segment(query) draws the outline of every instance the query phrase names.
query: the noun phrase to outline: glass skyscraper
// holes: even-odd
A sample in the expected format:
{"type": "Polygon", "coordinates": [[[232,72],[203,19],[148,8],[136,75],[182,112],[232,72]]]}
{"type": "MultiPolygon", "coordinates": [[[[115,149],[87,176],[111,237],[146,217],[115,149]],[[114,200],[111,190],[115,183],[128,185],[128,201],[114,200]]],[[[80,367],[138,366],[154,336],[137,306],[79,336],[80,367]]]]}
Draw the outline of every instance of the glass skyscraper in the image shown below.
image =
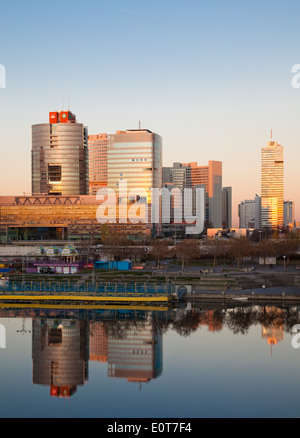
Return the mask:
{"type": "Polygon", "coordinates": [[[114,190],[118,198],[119,195],[119,186],[121,182],[126,182],[127,188],[127,195],[132,194],[132,200],[143,199],[150,205],[152,200],[151,197],[151,188],[162,188],[162,139],[159,135],[147,130],[128,130],[126,131],[117,131],[117,133],[108,137],[107,166],[107,187],[114,190]]]}
{"type": "Polygon", "coordinates": [[[89,135],[88,139],[89,159],[89,194],[97,194],[97,191],[103,187],[107,187],[107,143],[108,139],[107,134],[104,133],[96,135],[89,135]]]}
{"type": "Polygon", "coordinates": [[[172,167],[163,167],[163,184],[171,184],[175,187],[182,189],[187,188],[205,187],[205,220],[209,222],[214,228],[222,227],[222,162],[218,161],[209,161],[208,166],[198,166],[198,162],[184,163],[174,163],[172,167]]]}
{"type": "Polygon", "coordinates": [[[271,228],[283,226],[283,186],[284,172],[283,147],[276,142],[272,141],[268,143],[267,147],[263,147],[261,151],[261,223],[262,227],[271,227],[271,228]]]}
{"type": "Polygon", "coordinates": [[[294,226],[295,214],[294,212],[295,206],[293,201],[285,201],[284,204],[284,226],[294,226]]]}
{"type": "Polygon", "coordinates": [[[32,195],[38,195],[42,194],[47,195],[87,195],[89,191],[88,146],[88,139],[87,128],[82,124],[76,122],[76,116],[69,111],[49,112],[49,123],[32,125],[32,195]]]}

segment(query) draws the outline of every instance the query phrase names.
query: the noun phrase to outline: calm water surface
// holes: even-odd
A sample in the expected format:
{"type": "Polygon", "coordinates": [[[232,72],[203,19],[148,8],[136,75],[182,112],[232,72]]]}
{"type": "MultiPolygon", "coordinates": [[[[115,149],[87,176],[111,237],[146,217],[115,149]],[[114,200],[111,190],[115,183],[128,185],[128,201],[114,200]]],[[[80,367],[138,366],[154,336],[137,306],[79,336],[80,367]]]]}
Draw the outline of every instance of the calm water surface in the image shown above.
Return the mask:
{"type": "Polygon", "coordinates": [[[297,305],[280,305],[276,304],[254,305],[245,303],[219,304],[203,304],[199,303],[184,303],[181,308],[155,311],[146,311],[138,309],[108,309],[0,308],[1,334],[0,363],[0,418],[61,418],[65,417],[130,418],[258,418],[283,417],[292,418],[300,416],[300,349],[292,347],[292,327],[300,321],[300,314],[297,305]]]}

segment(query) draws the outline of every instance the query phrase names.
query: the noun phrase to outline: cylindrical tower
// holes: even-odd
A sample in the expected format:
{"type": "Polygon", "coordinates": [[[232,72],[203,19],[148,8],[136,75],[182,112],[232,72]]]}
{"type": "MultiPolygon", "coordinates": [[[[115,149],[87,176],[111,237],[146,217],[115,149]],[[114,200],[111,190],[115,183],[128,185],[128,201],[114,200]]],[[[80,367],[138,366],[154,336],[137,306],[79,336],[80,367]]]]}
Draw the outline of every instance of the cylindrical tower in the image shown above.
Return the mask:
{"type": "Polygon", "coordinates": [[[49,112],[49,123],[32,125],[32,195],[42,194],[53,195],[87,195],[89,183],[88,160],[88,136],[87,129],[83,124],[77,123],[75,115],[69,111],[49,112]]]}

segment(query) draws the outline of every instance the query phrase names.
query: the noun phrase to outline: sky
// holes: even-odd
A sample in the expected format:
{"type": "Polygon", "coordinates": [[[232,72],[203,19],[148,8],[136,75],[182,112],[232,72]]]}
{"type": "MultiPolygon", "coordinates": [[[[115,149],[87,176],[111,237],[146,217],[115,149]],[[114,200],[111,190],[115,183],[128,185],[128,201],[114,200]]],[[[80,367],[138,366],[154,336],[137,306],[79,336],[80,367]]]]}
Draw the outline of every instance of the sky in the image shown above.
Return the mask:
{"type": "Polygon", "coordinates": [[[88,129],[89,134],[108,133],[141,127],[160,134],[163,139],[163,166],[169,166],[178,161],[183,162],[197,161],[199,165],[207,165],[209,160],[223,161],[223,186],[231,186],[233,191],[233,226],[237,226],[237,206],[240,201],[260,195],[260,164],[261,150],[271,138],[284,146],[284,198],[295,202],[296,219],[300,220],[299,160],[300,128],[300,88],[292,87],[293,66],[300,63],[300,0],[118,0],[92,0],[64,2],[0,0],[0,63],[6,70],[6,88],[0,88],[0,195],[18,195],[31,192],[31,125],[48,122],[48,112],[69,108],[88,129]]]}

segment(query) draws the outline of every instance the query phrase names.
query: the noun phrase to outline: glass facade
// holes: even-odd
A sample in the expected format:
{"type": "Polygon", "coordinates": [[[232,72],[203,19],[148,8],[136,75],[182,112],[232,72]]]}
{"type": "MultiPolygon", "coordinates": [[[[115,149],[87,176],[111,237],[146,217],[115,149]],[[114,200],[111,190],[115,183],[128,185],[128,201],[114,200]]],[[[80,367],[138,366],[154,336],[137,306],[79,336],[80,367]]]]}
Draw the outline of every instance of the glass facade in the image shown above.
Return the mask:
{"type": "Polygon", "coordinates": [[[185,188],[192,188],[191,181],[190,168],[188,167],[182,167],[182,163],[173,163],[173,167],[164,167],[163,170],[163,184],[170,184],[173,186],[182,190],[185,188]]]}
{"type": "Polygon", "coordinates": [[[231,228],[232,226],[232,187],[224,187],[222,191],[222,224],[223,228],[231,228]]]}
{"type": "Polygon", "coordinates": [[[89,194],[96,194],[99,189],[103,187],[107,186],[107,134],[99,134],[97,135],[89,135],[88,139],[89,159],[89,194]]]}
{"type": "Polygon", "coordinates": [[[137,236],[150,234],[150,224],[144,223],[132,223],[127,224],[119,223],[118,219],[119,215],[118,208],[116,208],[116,222],[110,223],[106,225],[99,223],[97,216],[97,211],[101,203],[95,196],[33,196],[13,197],[5,196],[0,198],[0,241],[19,240],[28,240],[55,239],[64,240],[68,239],[73,240],[97,238],[101,238],[104,225],[106,233],[115,234],[123,234],[137,236]]]}
{"type": "Polygon", "coordinates": [[[151,188],[162,188],[162,140],[160,136],[147,130],[118,132],[114,135],[109,135],[108,141],[107,164],[107,186],[115,191],[118,197],[119,185],[120,181],[126,181],[128,193],[137,189],[136,195],[142,198],[147,197],[148,204],[151,204],[151,188]]]}
{"type": "Polygon", "coordinates": [[[129,381],[134,382],[147,382],[161,375],[163,367],[162,344],[162,335],[160,330],[149,317],[146,321],[136,321],[135,327],[131,326],[129,328],[128,323],[120,322],[120,330],[121,336],[116,336],[115,330],[110,327],[108,329],[108,377],[117,378],[125,378],[129,381]]]}
{"type": "Polygon", "coordinates": [[[295,215],[294,212],[294,202],[292,201],[285,201],[284,204],[284,226],[294,226],[295,215]]]}
{"type": "Polygon", "coordinates": [[[45,385],[50,387],[50,396],[69,396],[73,394],[79,385],[83,385],[88,379],[88,350],[89,328],[86,321],[76,321],[71,324],[69,320],[62,320],[58,326],[55,321],[38,318],[33,320],[32,327],[32,379],[34,384],[45,385]]]}
{"type": "MultiPolygon", "coordinates": [[[[163,168],[163,184],[170,184],[181,189],[190,188],[205,187],[205,220],[210,222],[213,227],[222,227],[222,220],[223,216],[222,207],[223,200],[222,189],[222,162],[216,161],[209,161],[208,166],[198,166],[197,162],[185,163],[174,163],[173,167],[163,168]]],[[[195,207],[192,208],[195,212],[195,207]]]]}
{"type": "Polygon", "coordinates": [[[32,125],[32,196],[0,197],[0,241],[18,240],[75,239],[101,238],[104,224],[105,232],[132,235],[150,235],[156,227],[151,224],[151,189],[162,187],[162,138],[148,130],[118,132],[114,135],[100,134],[88,137],[86,128],[81,124],[77,123],[75,115],[68,111],[49,113],[49,123],[32,125]],[[101,187],[112,187],[117,197],[119,193],[119,183],[123,179],[127,184],[126,198],[130,191],[137,189],[134,198],[127,203],[128,222],[123,222],[124,207],[116,200],[114,221],[107,217],[104,205],[104,222],[99,212],[102,201],[97,199],[96,194],[101,187]],[[139,220],[134,208],[139,197],[150,205],[144,210],[149,213],[145,220],[139,220]],[[89,173],[91,173],[91,185],[89,185],[89,173]],[[89,153],[92,158],[89,163],[89,153]],[[132,217],[138,220],[131,221],[132,217]]]}
{"type": "Polygon", "coordinates": [[[87,128],[75,121],[73,117],[66,122],[60,123],[57,119],[57,123],[38,124],[32,126],[32,195],[39,195],[44,194],[51,195],[84,195],[88,194],[88,186],[89,182],[88,169],[88,141],[87,128]]]}
{"type": "Polygon", "coordinates": [[[223,214],[222,209],[222,162],[218,161],[209,161],[208,166],[199,166],[194,162],[184,164],[182,165],[190,167],[191,175],[191,181],[192,187],[205,185],[206,199],[206,220],[209,221],[212,227],[218,228],[222,228],[222,218],[223,214]]]}
{"type": "Polygon", "coordinates": [[[283,226],[283,173],[284,169],[283,162],[283,147],[276,142],[270,141],[267,147],[262,148],[261,155],[261,223],[262,227],[274,227],[283,226]]]}

